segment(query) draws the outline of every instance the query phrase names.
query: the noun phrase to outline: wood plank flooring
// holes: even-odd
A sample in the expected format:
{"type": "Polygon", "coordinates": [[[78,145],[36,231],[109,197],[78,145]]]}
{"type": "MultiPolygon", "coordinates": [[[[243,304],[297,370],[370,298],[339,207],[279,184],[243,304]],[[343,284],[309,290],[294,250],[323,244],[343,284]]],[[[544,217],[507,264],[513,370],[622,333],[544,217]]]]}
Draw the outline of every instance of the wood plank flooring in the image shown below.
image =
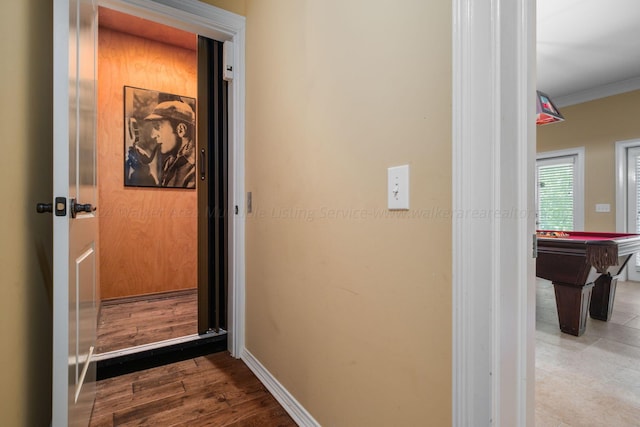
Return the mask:
{"type": "Polygon", "coordinates": [[[103,301],[98,324],[96,353],[102,353],[189,335],[197,333],[197,289],[182,291],[140,298],[103,301]]]}
{"type": "Polygon", "coordinates": [[[608,322],[588,319],[585,335],[577,338],[559,331],[553,286],[550,282],[539,279],[537,283],[536,338],[536,427],[597,426],[610,426],[623,427],[640,425],[640,282],[618,282],[612,319],[608,322]]]}
{"type": "Polygon", "coordinates": [[[160,367],[103,380],[96,383],[96,399],[90,424],[91,427],[132,426],[148,426],[169,427],[174,426],[193,427],[206,426],[243,427],[274,426],[281,427],[296,426],[296,424],[242,361],[233,358],[225,351],[160,367]]]}

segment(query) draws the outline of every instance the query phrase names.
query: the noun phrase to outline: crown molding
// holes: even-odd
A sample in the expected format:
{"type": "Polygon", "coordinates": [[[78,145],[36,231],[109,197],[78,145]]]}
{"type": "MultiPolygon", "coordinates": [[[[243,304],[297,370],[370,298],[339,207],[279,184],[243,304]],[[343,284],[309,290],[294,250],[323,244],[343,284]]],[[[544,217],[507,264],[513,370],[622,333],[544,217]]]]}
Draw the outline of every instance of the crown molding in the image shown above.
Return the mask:
{"type": "Polygon", "coordinates": [[[557,107],[560,108],[578,104],[615,95],[633,91],[640,89],[640,76],[632,78],[599,86],[589,89],[558,97],[554,97],[553,100],[557,107]]]}

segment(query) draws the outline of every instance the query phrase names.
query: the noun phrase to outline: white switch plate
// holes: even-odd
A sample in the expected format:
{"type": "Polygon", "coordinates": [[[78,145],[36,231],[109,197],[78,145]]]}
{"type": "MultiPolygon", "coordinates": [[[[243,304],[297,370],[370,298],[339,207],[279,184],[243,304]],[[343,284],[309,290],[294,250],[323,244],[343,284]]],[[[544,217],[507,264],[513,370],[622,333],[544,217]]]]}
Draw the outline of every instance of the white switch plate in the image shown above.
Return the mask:
{"type": "Polygon", "coordinates": [[[393,210],[409,210],[409,165],[392,167],[388,168],[388,209],[393,210]]]}
{"type": "Polygon", "coordinates": [[[610,204],[596,204],[596,212],[604,212],[602,213],[610,212],[610,204]]]}

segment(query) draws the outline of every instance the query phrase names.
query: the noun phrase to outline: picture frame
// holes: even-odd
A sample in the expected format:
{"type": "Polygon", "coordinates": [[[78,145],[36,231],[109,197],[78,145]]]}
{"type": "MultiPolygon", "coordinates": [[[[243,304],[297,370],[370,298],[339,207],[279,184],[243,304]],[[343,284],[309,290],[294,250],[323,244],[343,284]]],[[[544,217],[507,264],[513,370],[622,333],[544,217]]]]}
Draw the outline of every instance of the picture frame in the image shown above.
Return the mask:
{"type": "Polygon", "coordinates": [[[196,130],[196,99],[174,94],[124,85],[124,186],[129,187],[145,187],[195,189],[196,185],[195,145],[196,130]]]}

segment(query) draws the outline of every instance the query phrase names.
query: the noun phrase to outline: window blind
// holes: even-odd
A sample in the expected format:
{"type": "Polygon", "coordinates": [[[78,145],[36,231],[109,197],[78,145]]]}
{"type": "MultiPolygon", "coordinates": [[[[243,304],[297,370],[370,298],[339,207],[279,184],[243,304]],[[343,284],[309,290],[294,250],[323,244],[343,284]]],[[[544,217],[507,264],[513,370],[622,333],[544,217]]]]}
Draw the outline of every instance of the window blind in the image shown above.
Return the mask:
{"type": "Polygon", "coordinates": [[[574,230],[574,164],[571,160],[569,163],[561,163],[546,165],[538,165],[537,169],[538,193],[538,229],[547,230],[574,230]]]}

